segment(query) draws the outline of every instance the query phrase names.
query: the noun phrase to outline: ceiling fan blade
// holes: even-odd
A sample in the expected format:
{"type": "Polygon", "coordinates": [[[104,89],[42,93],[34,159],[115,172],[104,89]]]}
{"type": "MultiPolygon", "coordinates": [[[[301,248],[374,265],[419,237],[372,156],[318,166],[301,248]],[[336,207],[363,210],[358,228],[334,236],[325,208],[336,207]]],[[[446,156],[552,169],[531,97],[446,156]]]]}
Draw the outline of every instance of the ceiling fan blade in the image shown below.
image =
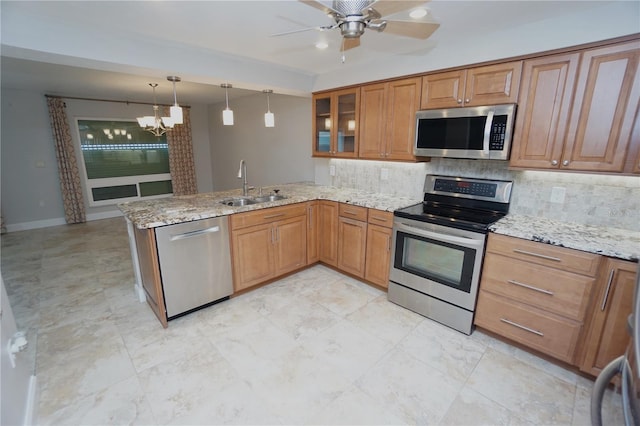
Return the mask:
{"type": "Polygon", "coordinates": [[[386,21],[386,26],[383,32],[413,38],[425,39],[429,37],[439,28],[440,24],[438,23],[421,22],[399,21],[390,21],[386,21]]]}
{"type": "Polygon", "coordinates": [[[282,32],[273,34],[270,35],[270,37],[280,36],[298,33],[313,30],[317,30],[322,31],[334,29],[337,26],[318,26],[314,27],[310,27],[299,29],[282,32]]]}
{"type": "Polygon", "coordinates": [[[343,37],[340,51],[343,52],[350,49],[357,47],[360,45],[360,38],[349,38],[343,37]]]}
{"type": "Polygon", "coordinates": [[[386,16],[391,15],[395,13],[424,5],[428,0],[419,0],[407,1],[401,0],[397,1],[393,0],[379,0],[368,6],[374,9],[382,16],[386,16]]]}
{"type": "Polygon", "coordinates": [[[315,0],[297,0],[307,5],[320,10],[324,12],[325,14],[334,16],[337,15],[342,15],[337,11],[315,0]]]}

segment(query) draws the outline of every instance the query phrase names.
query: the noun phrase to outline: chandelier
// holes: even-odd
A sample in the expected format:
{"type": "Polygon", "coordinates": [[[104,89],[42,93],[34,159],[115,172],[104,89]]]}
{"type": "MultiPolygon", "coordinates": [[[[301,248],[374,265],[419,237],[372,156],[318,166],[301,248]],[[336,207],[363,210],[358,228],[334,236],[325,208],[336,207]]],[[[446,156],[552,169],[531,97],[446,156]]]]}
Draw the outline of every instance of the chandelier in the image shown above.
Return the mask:
{"type": "MultiPolygon", "coordinates": [[[[138,117],[137,120],[140,126],[145,130],[151,132],[154,136],[159,137],[166,133],[166,131],[173,128],[176,123],[175,119],[172,117],[161,117],[160,115],[159,108],[156,101],[156,95],[155,90],[158,85],[157,83],[149,83],[153,90],[153,95],[154,101],[153,108],[154,116],[148,116],[138,117]]],[[[175,81],[174,83],[174,95],[175,93],[175,81]]]]}

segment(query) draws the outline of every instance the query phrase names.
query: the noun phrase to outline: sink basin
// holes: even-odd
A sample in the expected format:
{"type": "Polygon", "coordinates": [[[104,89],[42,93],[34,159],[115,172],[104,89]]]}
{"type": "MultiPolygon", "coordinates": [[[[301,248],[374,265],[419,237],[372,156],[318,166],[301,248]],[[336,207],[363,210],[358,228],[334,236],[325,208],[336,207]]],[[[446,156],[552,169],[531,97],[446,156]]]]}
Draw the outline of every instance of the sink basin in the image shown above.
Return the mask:
{"type": "Polygon", "coordinates": [[[282,195],[266,195],[268,196],[263,196],[255,197],[254,200],[256,203],[269,202],[281,200],[288,198],[282,195]]]}
{"type": "Polygon", "coordinates": [[[230,198],[220,201],[220,203],[229,206],[243,206],[253,204],[257,203],[256,202],[255,200],[248,198],[230,198]]]}

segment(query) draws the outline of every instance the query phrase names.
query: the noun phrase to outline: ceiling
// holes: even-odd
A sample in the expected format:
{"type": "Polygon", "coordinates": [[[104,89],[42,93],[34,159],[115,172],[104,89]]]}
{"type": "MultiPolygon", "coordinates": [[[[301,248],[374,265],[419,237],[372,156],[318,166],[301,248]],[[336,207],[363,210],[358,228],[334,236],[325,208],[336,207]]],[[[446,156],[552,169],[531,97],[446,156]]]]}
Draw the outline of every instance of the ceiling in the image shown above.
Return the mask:
{"type": "MultiPolygon", "coordinates": [[[[4,1],[0,1],[2,24],[2,67],[1,82],[3,88],[39,90],[44,93],[150,102],[151,90],[146,83],[158,82],[158,102],[172,102],[171,84],[164,78],[171,74],[181,75],[184,81],[177,84],[178,100],[183,103],[216,103],[224,100],[224,90],[219,87],[220,82],[235,81],[229,97],[254,94],[262,88],[276,88],[276,93],[299,94],[310,92],[314,76],[345,70],[350,67],[388,63],[409,55],[426,57],[434,46],[442,46],[485,34],[602,6],[602,1],[464,1],[436,0],[423,4],[431,11],[423,20],[439,22],[441,26],[427,41],[368,31],[362,36],[360,47],[347,51],[344,64],[339,51],[340,39],[338,30],[326,31],[313,30],[275,37],[271,34],[334,23],[320,11],[298,1],[52,1],[4,1]],[[268,69],[300,77],[301,85],[288,91],[286,81],[267,86],[257,76],[253,82],[246,69],[251,67],[256,74],[268,69]],[[215,65],[224,62],[243,70],[238,76],[215,65]],[[325,50],[317,50],[313,44],[324,39],[330,46],[325,50]],[[189,52],[192,63],[180,58],[178,51],[189,52]],[[111,45],[120,47],[121,51],[108,49],[111,45]],[[299,89],[309,81],[305,91],[299,89]]],[[[409,20],[408,11],[393,15],[392,19],[409,20]]]]}

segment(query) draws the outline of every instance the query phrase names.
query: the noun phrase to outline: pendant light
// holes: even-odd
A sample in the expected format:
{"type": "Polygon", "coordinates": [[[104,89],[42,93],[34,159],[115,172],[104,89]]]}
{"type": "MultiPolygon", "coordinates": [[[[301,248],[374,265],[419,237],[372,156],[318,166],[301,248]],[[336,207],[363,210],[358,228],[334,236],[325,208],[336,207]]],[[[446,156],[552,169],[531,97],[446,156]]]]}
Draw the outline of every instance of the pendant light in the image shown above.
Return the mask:
{"type": "Polygon", "coordinates": [[[180,82],[182,78],[175,76],[167,76],[167,80],[173,82],[174,105],[170,107],[170,116],[174,124],[183,124],[183,112],[182,108],[178,105],[177,101],[176,88],[176,82],[180,82]]]}
{"type": "Polygon", "coordinates": [[[174,126],[174,120],[170,117],[160,117],[159,108],[156,102],[155,88],[159,85],[156,83],[149,83],[153,90],[154,103],[153,106],[154,116],[148,116],[138,117],[137,120],[140,126],[153,134],[157,137],[161,136],[174,126]]]}
{"type": "Polygon", "coordinates": [[[265,127],[275,127],[275,119],[274,115],[270,110],[269,98],[269,94],[273,93],[273,90],[269,89],[266,89],[262,91],[267,95],[267,111],[264,116],[265,127]]]}
{"type": "Polygon", "coordinates": [[[232,84],[224,83],[220,86],[225,89],[226,103],[226,108],[223,112],[223,125],[228,126],[234,125],[234,118],[233,111],[229,108],[228,95],[228,88],[232,88],[232,84]]]}

